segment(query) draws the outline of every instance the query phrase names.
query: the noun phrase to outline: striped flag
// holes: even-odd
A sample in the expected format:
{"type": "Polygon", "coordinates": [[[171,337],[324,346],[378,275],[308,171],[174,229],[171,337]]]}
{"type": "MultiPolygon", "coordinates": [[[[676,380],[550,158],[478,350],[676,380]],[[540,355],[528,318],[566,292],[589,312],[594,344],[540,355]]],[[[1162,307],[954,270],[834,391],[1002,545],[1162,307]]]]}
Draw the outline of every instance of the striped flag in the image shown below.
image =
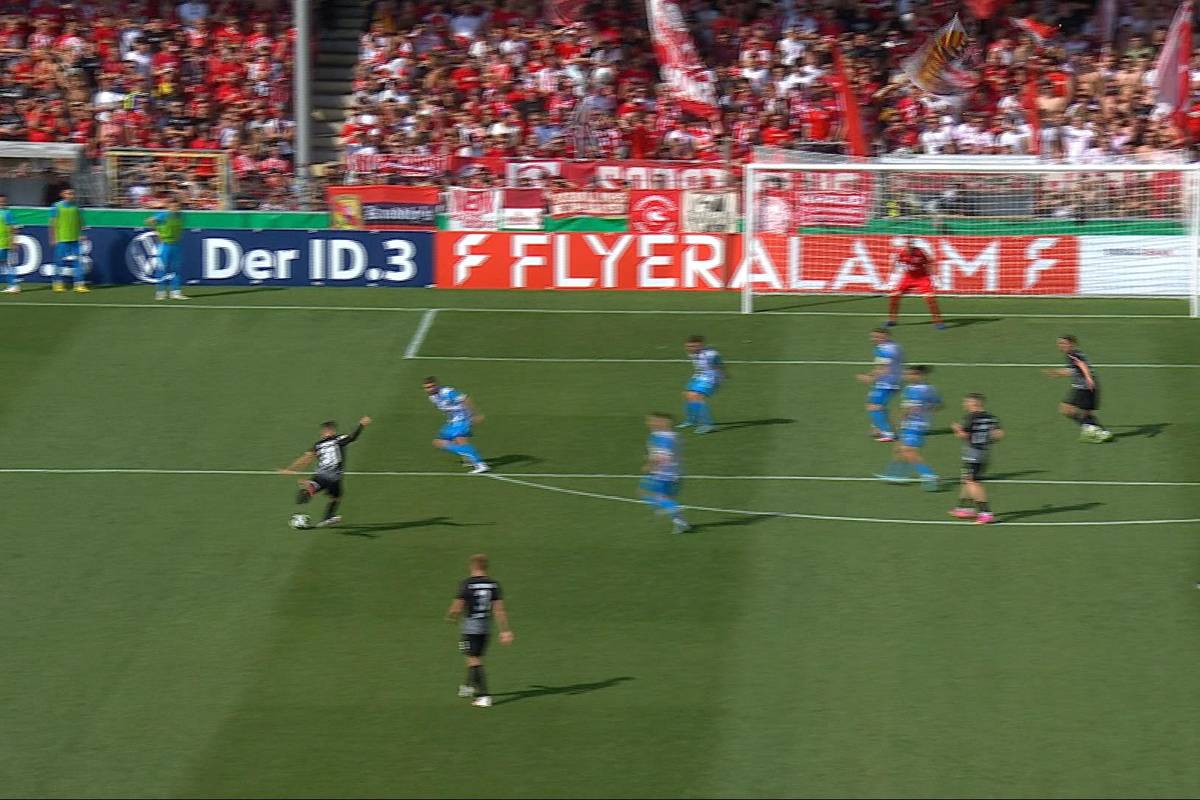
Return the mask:
{"type": "Polygon", "coordinates": [[[1039,47],[1059,35],[1059,27],[1028,18],[1011,18],[1011,23],[1016,27],[1033,38],[1039,47]]]}
{"type": "Polygon", "coordinates": [[[1192,0],[1186,0],[1179,6],[1154,66],[1154,85],[1159,103],[1169,105],[1178,122],[1183,122],[1179,118],[1190,97],[1190,83],[1189,62],[1192,51],[1192,27],[1193,5],[1192,0]]]}
{"type": "Polygon", "coordinates": [[[953,19],[922,44],[918,51],[903,61],[902,69],[912,83],[931,94],[940,95],[960,95],[975,85],[976,81],[962,69],[961,64],[967,53],[968,45],[967,34],[959,18],[957,14],[953,19]]]}

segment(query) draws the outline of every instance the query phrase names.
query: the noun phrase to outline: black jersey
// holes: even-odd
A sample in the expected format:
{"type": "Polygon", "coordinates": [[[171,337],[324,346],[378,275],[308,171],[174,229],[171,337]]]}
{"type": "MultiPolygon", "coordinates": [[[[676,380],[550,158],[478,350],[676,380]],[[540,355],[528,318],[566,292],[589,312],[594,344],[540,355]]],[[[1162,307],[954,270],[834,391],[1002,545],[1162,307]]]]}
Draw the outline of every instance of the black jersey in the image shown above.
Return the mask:
{"type": "Polygon", "coordinates": [[[485,634],[489,631],[494,602],[503,599],[499,582],[486,576],[473,576],[464,580],[460,587],[457,597],[463,601],[462,630],[463,634],[485,634]]]}
{"type": "Polygon", "coordinates": [[[1085,354],[1076,349],[1066,353],[1066,367],[1071,370],[1071,387],[1077,389],[1089,390],[1098,386],[1098,379],[1085,354]],[[1089,386],[1084,369],[1092,376],[1093,386],[1089,386]]]}
{"type": "Polygon", "coordinates": [[[962,457],[965,462],[980,463],[987,461],[990,447],[993,441],[992,436],[994,431],[1000,427],[999,419],[987,411],[970,412],[963,420],[962,427],[967,437],[963,445],[962,457]]]}
{"type": "Polygon", "coordinates": [[[334,481],[342,479],[345,468],[345,447],[357,439],[364,428],[360,424],[350,435],[340,434],[323,438],[314,444],[311,449],[316,455],[317,463],[314,471],[316,475],[334,481]]]}

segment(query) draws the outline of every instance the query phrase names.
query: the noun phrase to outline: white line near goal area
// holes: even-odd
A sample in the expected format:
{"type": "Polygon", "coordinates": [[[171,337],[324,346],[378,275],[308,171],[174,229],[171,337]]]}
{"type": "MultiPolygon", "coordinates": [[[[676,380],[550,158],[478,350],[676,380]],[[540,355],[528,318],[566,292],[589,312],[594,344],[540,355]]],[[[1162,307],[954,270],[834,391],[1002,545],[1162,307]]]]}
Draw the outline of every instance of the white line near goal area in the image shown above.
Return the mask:
{"type": "MultiPolygon", "coordinates": [[[[20,467],[16,468],[0,468],[0,474],[125,475],[130,474],[143,475],[281,476],[277,470],[173,468],[126,468],[118,467],[72,468],[20,467]]],[[[1045,479],[993,479],[987,483],[1030,485],[1082,485],[1122,487],[1200,487],[1200,482],[1174,481],[1065,480],[1045,479]]],[[[782,481],[819,482],[856,482],[879,483],[877,478],[860,476],[769,475],[686,475],[688,481],[782,481]]],[[[506,475],[515,478],[606,480],[634,480],[644,477],[644,473],[579,473],[521,472],[506,475]]],[[[347,471],[348,476],[365,477],[469,478],[474,476],[464,471],[347,471]]]]}
{"type": "MultiPolygon", "coordinates": [[[[423,307],[262,304],[205,304],[203,294],[194,296],[195,303],[168,305],[160,303],[74,302],[31,301],[25,300],[0,302],[0,307],[38,307],[72,309],[146,309],[186,311],[220,310],[227,311],[291,311],[369,313],[424,313],[433,309],[423,307]]],[[[667,309],[541,309],[537,308],[441,307],[439,313],[461,312],[468,313],[573,315],[630,315],[743,316],[742,312],[730,310],[667,309]]],[[[1083,319],[1138,320],[1147,319],[1190,320],[1186,314],[1016,313],[951,313],[946,314],[948,319],[981,319],[998,317],[1021,319],[1083,319]]],[[[885,312],[811,311],[798,308],[790,311],[758,311],[752,316],[803,316],[883,318],[885,312]]],[[[902,318],[929,318],[925,312],[900,312],[902,318]]],[[[1120,299],[1096,297],[1091,299],[1120,299]]],[[[1000,299],[988,297],[980,299],[1000,299]]]]}
{"type": "MultiPolygon", "coordinates": [[[[617,364],[651,364],[668,363],[681,364],[690,363],[680,359],[624,358],[519,357],[491,356],[424,355],[412,357],[421,360],[503,362],[617,364]]],[[[723,363],[733,365],[872,366],[874,362],[849,360],[744,360],[724,359],[723,363]]],[[[1062,362],[1046,363],[948,362],[920,362],[931,367],[1008,368],[1057,368],[1062,366],[1062,362]]],[[[1200,364],[1140,364],[1110,363],[1092,365],[1098,368],[1165,369],[1189,369],[1200,368],[1200,364]]]]}
{"type": "Polygon", "coordinates": [[[404,359],[412,359],[418,357],[418,353],[438,313],[439,309],[428,309],[423,315],[413,336],[408,345],[404,354],[404,359]]]}

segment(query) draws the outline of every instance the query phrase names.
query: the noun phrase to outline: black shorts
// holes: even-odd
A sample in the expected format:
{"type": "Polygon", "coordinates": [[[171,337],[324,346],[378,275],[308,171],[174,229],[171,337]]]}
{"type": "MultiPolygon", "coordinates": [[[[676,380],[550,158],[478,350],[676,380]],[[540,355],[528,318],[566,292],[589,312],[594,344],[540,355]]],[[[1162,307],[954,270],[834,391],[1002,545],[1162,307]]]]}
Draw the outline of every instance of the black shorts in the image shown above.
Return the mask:
{"type": "Polygon", "coordinates": [[[987,466],[987,461],[964,461],[961,462],[961,480],[966,481],[979,482],[984,480],[983,474],[987,466]]]}
{"type": "Polygon", "coordinates": [[[313,493],[314,495],[323,491],[327,493],[332,498],[337,499],[342,496],[342,479],[332,479],[324,476],[314,475],[309,479],[311,483],[317,487],[313,493]]]}
{"type": "Polygon", "coordinates": [[[1086,389],[1072,388],[1063,402],[1082,410],[1089,411],[1099,410],[1100,406],[1099,387],[1097,386],[1091,390],[1086,389]]]}
{"type": "Polygon", "coordinates": [[[460,641],[459,646],[460,651],[464,656],[477,657],[482,657],[487,649],[489,638],[489,634],[463,634],[460,641]]]}

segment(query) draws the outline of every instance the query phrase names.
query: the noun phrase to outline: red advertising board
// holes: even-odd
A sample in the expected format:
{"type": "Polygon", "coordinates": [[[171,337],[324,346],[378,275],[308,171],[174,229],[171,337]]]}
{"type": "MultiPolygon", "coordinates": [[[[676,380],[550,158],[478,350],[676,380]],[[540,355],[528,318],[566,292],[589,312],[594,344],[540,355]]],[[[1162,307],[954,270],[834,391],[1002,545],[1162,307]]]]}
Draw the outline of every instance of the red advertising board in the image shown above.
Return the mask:
{"type": "MultiPolygon", "coordinates": [[[[441,288],[538,289],[702,290],[739,289],[748,281],[759,291],[883,293],[895,286],[899,276],[893,260],[901,245],[901,238],[883,235],[760,236],[754,258],[743,258],[741,237],[701,233],[622,234],[574,233],[465,233],[439,232],[436,244],[436,281],[441,288]]],[[[939,290],[948,293],[979,294],[1076,294],[1079,286],[1078,239],[1066,236],[978,237],[979,236],[921,237],[918,244],[931,254],[939,290]]]]}

